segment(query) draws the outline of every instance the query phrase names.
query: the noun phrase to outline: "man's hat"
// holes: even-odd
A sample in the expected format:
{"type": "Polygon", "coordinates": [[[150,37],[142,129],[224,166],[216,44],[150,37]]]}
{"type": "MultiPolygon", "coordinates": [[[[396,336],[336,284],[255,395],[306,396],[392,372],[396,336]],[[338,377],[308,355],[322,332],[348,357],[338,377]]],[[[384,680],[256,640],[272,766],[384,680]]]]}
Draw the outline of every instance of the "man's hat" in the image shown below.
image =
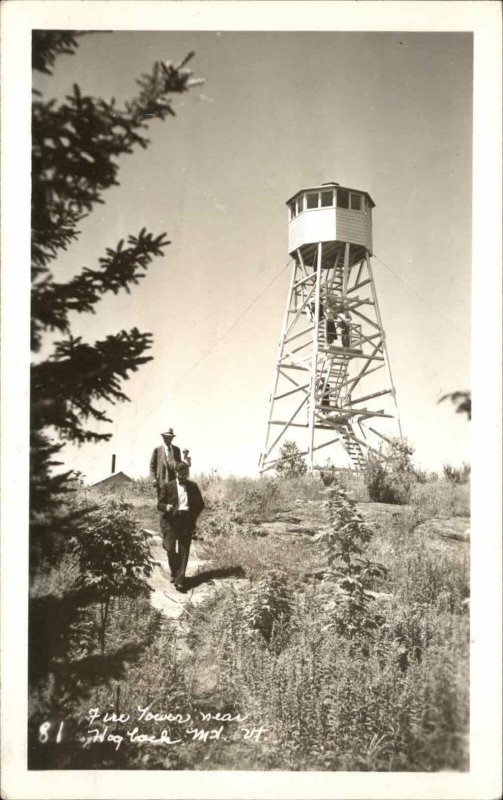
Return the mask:
{"type": "Polygon", "coordinates": [[[174,432],[172,428],[169,428],[168,430],[161,433],[161,436],[175,436],[174,432]]]}

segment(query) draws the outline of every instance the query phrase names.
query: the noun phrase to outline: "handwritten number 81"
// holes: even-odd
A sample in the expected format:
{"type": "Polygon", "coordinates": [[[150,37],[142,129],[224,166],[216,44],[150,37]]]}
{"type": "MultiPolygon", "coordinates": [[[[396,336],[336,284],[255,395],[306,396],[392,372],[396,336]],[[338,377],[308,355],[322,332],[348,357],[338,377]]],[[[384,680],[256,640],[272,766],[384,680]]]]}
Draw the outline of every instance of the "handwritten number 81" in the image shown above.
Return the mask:
{"type": "MultiPolygon", "coordinates": [[[[39,741],[43,744],[47,743],[49,739],[49,731],[51,727],[51,723],[47,721],[40,725],[39,730],[39,741]]],[[[64,723],[63,720],[59,726],[58,731],[56,737],[56,742],[59,743],[61,742],[64,723]]]]}

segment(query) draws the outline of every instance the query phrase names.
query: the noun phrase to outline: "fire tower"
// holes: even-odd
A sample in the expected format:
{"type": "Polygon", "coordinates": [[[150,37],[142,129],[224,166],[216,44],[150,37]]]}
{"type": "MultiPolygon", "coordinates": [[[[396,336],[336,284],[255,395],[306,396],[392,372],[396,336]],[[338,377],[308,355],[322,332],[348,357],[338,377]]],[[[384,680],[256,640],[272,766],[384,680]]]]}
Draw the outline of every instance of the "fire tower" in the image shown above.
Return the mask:
{"type": "Polygon", "coordinates": [[[341,456],[351,469],[362,469],[366,450],[376,450],[378,441],[401,434],[399,415],[370,259],[372,252],[372,210],[375,205],[368,192],[342,187],[335,182],[298,191],[287,203],[289,212],[288,249],[293,262],[292,272],[273,385],[265,445],[260,460],[261,473],[273,468],[279,455],[279,449],[286,439],[296,440],[311,469],[315,466],[315,453],[322,448],[331,447],[323,456],[339,453],[332,461],[339,462],[341,456]]]}

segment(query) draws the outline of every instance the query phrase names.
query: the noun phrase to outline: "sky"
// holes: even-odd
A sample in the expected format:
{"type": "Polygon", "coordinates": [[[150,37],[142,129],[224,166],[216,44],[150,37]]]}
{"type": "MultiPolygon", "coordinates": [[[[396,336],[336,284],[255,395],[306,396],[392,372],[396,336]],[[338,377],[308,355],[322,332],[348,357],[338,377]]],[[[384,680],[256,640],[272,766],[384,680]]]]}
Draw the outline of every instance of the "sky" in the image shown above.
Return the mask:
{"type": "Polygon", "coordinates": [[[58,58],[53,77],[35,75],[35,85],[47,97],[62,98],[75,81],[84,93],[123,101],[135,94],[135,79],[157,60],[179,60],[194,49],[192,68],[206,83],[175,99],[176,118],[150,125],[151,147],[120,159],[119,183],[81,225],[81,239],[53,263],[54,275],[60,280],[96,263],[106,247],[145,226],[155,234],[165,231],[172,243],[150,268],[147,276],[133,292],[103,299],[94,314],[73,317],[73,333],[89,341],[134,325],[154,334],[153,360],[134,374],[125,387],[131,402],[113,407],[110,443],[65,448],[66,462],[92,482],[109,474],[112,454],[117,454],[117,468],[134,477],[146,476],[151,449],[161,443],[159,432],[173,426],[177,444],[191,451],[195,473],[216,470],[221,474],[256,475],[265,436],[269,394],[289,282],[286,200],[299,189],[330,181],[368,192],[376,204],[373,214],[373,270],[404,433],[415,448],[415,460],[422,468],[436,470],[469,460],[469,423],[447,403],[437,404],[443,393],[469,388],[472,155],[472,36],[468,33],[228,32],[131,32],[96,33],[81,38],[77,54],[58,58]]]}

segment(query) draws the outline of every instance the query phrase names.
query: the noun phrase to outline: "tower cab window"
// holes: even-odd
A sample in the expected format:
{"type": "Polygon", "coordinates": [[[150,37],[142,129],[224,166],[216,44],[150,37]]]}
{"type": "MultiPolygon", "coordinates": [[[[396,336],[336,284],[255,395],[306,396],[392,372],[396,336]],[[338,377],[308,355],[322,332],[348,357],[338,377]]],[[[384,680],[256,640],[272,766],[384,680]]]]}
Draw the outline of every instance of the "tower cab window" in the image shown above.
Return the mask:
{"type": "Polygon", "coordinates": [[[329,207],[333,205],[333,191],[322,191],[321,194],[321,207],[329,207]]]}
{"type": "Polygon", "coordinates": [[[337,190],[337,206],[340,208],[345,208],[345,209],[349,208],[349,192],[342,190],[337,190]]]}
{"type": "Polygon", "coordinates": [[[350,204],[351,209],[360,211],[361,209],[362,211],[362,199],[360,195],[355,194],[351,193],[350,204]]]}
{"type": "Polygon", "coordinates": [[[340,208],[366,212],[368,205],[365,200],[365,196],[341,189],[334,190],[330,189],[316,192],[308,192],[299,196],[289,204],[290,220],[292,220],[298,215],[306,209],[329,208],[335,205],[340,208]]]}

